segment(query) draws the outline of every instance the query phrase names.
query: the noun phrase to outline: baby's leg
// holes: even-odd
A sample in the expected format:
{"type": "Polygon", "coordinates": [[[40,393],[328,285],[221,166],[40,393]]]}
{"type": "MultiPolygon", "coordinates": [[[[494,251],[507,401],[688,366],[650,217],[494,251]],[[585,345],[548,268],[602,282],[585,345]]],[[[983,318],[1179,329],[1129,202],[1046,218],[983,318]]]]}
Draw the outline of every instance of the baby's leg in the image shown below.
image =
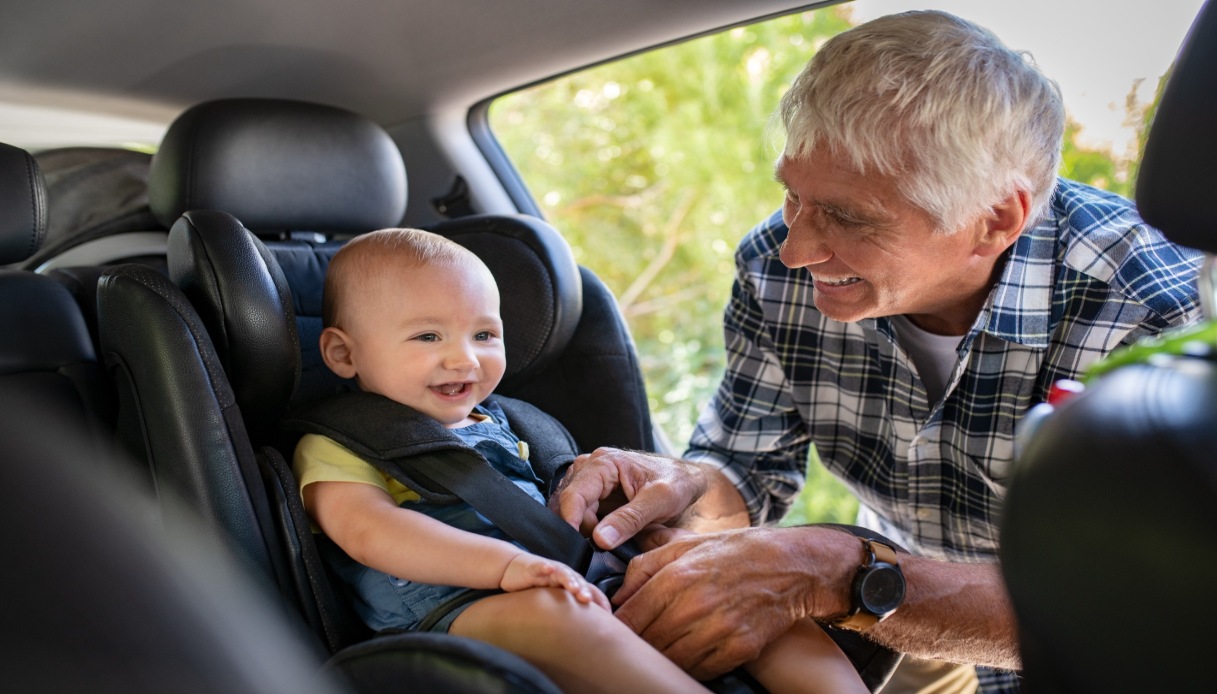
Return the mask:
{"type": "Polygon", "coordinates": [[[837,694],[852,693],[866,694],[868,690],[845,654],[819,625],[809,618],[798,621],[784,634],[765,648],[757,659],[745,666],[746,670],[772,694],[781,694],[788,692],[837,694]]]}
{"type": "Polygon", "coordinates": [[[540,669],[565,691],[643,694],[647,693],[706,692],[704,688],[659,652],[652,648],[609,612],[595,605],[579,604],[566,590],[535,588],[517,592],[498,594],[479,600],[458,616],[450,628],[450,633],[491,643],[519,655],[540,669]]]}

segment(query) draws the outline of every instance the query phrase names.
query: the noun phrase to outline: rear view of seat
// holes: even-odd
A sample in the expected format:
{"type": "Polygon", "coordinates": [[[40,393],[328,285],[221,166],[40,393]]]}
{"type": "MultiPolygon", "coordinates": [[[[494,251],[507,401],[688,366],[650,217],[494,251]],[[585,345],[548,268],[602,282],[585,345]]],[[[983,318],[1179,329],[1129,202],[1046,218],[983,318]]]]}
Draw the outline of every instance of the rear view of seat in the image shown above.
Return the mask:
{"type": "MultiPolygon", "coordinates": [[[[62,284],[44,276],[20,270],[0,270],[0,389],[19,394],[23,400],[55,415],[43,423],[46,435],[54,437],[57,427],[68,427],[86,431],[100,447],[108,441],[113,424],[112,390],[99,363],[83,312],[73,296],[62,284]]],[[[43,242],[46,226],[46,199],[42,178],[34,158],[23,150],[0,143],[0,266],[21,262],[36,252],[43,242]]]]}

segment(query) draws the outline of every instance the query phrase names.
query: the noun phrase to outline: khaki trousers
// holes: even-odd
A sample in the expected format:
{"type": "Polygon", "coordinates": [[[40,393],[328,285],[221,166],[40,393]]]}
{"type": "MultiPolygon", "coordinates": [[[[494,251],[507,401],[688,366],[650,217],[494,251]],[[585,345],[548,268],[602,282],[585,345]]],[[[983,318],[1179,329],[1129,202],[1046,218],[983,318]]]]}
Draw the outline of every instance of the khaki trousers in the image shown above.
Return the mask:
{"type": "Polygon", "coordinates": [[[888,683],[881,689],[881,694],[975,694],[978,688],[978,680],[974,666],[957,664],[940,661],[914,658],[906,655],[897,667],[888,683]]]}

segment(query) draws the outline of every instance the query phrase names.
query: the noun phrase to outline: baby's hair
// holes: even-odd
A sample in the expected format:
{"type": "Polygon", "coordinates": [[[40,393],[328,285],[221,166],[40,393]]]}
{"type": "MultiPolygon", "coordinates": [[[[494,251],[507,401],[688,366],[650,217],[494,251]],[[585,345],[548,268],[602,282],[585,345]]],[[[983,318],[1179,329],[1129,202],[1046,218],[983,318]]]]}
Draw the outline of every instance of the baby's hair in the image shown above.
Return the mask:
{"type": "Polygon", "coordinates": [[[456,242],[434,233],[412,228],[390,228],[359,235],[343,246],[330,261],[324,285],[322,307],[323,327],[340,327],[342,300],[348,294],[353,283],[379,274],[379,268],[388,261],[408,268],[433,265],[473,265],[485,269],[484,264],[476,255],[456,242]]]}

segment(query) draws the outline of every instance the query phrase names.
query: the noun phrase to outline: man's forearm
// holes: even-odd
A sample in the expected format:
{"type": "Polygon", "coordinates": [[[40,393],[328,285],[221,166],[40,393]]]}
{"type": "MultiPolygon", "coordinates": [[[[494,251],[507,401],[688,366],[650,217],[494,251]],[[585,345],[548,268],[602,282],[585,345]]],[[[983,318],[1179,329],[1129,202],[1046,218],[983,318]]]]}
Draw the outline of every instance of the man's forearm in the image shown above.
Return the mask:
{"type": "Polygon", "coordinates": [[[901,566],[906,576],[907,588],[905,602],[892,617],[868,629],[866,634],[888,647],[920,657],[977,664],[1006,669],[1018,669],[1020,665],[1015,617],[998,566],[991,564],[957,564],[901,555],[901,566]]]}

